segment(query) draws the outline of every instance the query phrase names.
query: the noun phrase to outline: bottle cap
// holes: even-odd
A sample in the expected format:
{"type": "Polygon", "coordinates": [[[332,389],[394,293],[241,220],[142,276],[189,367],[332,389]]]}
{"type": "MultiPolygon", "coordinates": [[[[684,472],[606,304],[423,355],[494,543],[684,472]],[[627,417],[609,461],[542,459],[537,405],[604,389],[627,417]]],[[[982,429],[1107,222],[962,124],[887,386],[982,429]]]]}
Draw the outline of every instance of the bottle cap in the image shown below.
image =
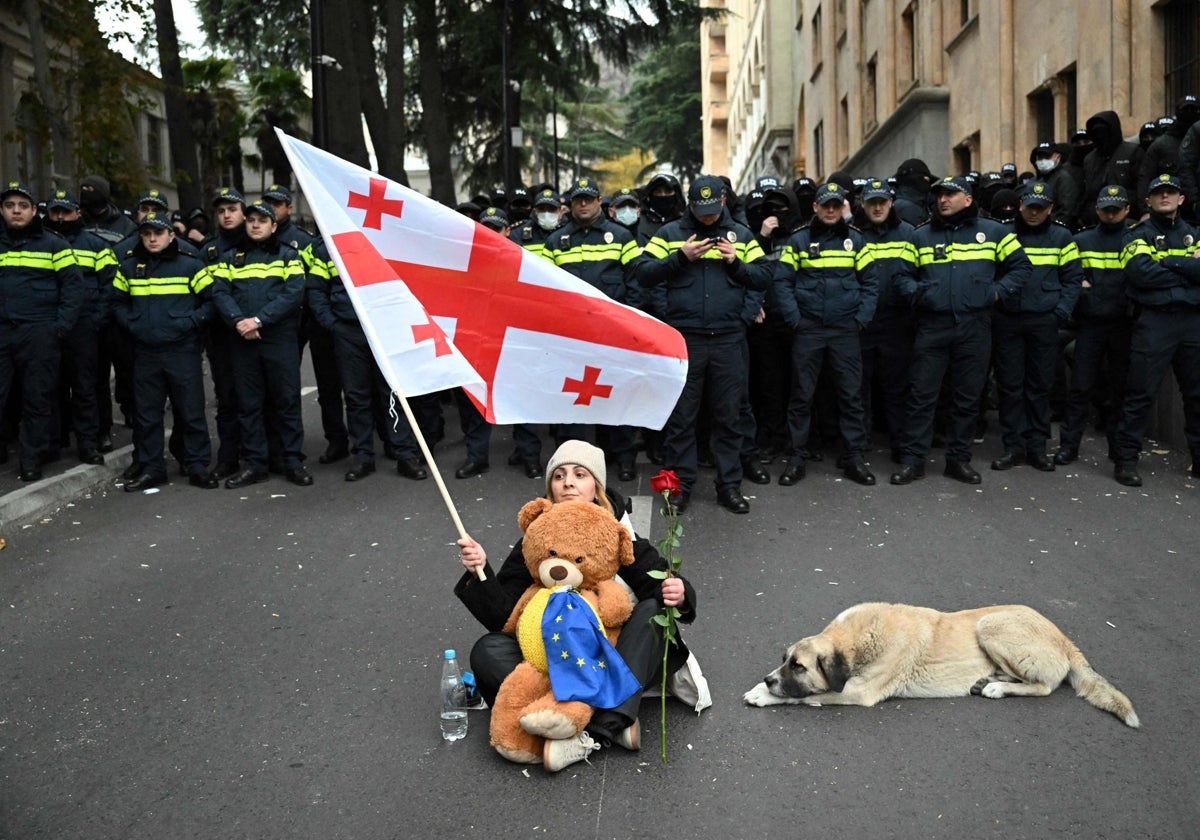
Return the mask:
{"type": "Polygon", "coordinates": [[[455,649],[447,649],[444,653],[444,659],[448,660],[456,658],[456,653],[455,649]]]}

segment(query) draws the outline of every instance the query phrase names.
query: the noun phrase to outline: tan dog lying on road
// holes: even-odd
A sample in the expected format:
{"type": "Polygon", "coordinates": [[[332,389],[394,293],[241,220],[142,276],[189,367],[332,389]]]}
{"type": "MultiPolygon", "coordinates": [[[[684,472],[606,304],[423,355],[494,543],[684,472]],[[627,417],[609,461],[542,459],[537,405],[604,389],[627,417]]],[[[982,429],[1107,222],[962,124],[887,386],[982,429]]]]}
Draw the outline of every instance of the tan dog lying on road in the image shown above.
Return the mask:
{"type": "Polygon", "coordinates": [[[1129,699],[1092,668],[1080,651],[1050,620],[1026,605],[995,606],[949,613],[902,604],[862,603],[844,610],[820,634],[799,640],[786,651],[783,664],[743,696],[747,704],[757,706],[785,704],[872,706],[891,697],[928,698],[981,694],[990,698],[1049,695],[1067,678],[1079,696],[1098,708],[1115,715],[1132,728],[1140,725],[1129,699]]]}

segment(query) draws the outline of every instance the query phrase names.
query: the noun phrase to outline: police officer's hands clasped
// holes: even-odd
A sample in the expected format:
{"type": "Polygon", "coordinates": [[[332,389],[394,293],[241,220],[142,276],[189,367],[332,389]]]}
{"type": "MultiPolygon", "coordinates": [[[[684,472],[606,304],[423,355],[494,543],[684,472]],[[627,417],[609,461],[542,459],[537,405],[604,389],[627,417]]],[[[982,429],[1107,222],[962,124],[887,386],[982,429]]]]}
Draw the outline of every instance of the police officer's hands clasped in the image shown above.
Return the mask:
{"type": "Polygon", "coordinates": [[[259,331],[259,324],[255,318],[245,318],[240,320],[236,324],[236,328],[240,337],[247,340],[257,340],[261,339],[261,335],[259,331]]]}

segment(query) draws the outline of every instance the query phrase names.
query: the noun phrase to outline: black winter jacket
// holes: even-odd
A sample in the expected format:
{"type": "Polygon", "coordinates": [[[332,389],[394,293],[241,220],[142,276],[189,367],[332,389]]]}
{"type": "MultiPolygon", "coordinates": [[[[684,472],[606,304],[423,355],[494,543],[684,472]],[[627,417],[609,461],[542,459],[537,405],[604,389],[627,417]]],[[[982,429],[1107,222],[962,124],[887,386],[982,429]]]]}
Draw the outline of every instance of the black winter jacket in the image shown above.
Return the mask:
{"type": "Polygon", "coordinates": [[[25,228],[12,229],[0,224],[0,326],[20,326],[31,324],[50,324],[58,335],[64,336],[73,328],[79,317],[86,295],[84,278],[77,265],[73,250],[66,240],[45,228],[39,218],[33,218],[25,228]]]}

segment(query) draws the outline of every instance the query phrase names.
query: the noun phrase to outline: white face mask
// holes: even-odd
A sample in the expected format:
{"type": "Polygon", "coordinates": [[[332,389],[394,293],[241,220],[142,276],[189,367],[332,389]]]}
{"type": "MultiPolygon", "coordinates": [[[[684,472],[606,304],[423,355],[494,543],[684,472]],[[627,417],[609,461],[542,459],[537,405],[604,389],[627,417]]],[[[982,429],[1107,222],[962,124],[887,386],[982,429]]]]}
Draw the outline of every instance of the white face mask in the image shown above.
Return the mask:
{"type": "Polygon", "coordinates": [[[1035,165],[1038,171],[1042,173],[1047,173],[1051,171],[1056,167],[1056,161],[1052,158],[1041,158],[1036,161],[1035,165]]]}
{"type": "Polygon", "coordinates": [[[539,212],[536,215],[537,224],[544,230],[551,231],[557,227],[559,217],[557,212],[539,212]]]}
{"type": "Polygon", "coordinates": [[[639,219],[637,208],[626,205],[620,207],[615,210],[614,215],[615,220],[620,224],[627,226],[634,224],[639,219]]]}

